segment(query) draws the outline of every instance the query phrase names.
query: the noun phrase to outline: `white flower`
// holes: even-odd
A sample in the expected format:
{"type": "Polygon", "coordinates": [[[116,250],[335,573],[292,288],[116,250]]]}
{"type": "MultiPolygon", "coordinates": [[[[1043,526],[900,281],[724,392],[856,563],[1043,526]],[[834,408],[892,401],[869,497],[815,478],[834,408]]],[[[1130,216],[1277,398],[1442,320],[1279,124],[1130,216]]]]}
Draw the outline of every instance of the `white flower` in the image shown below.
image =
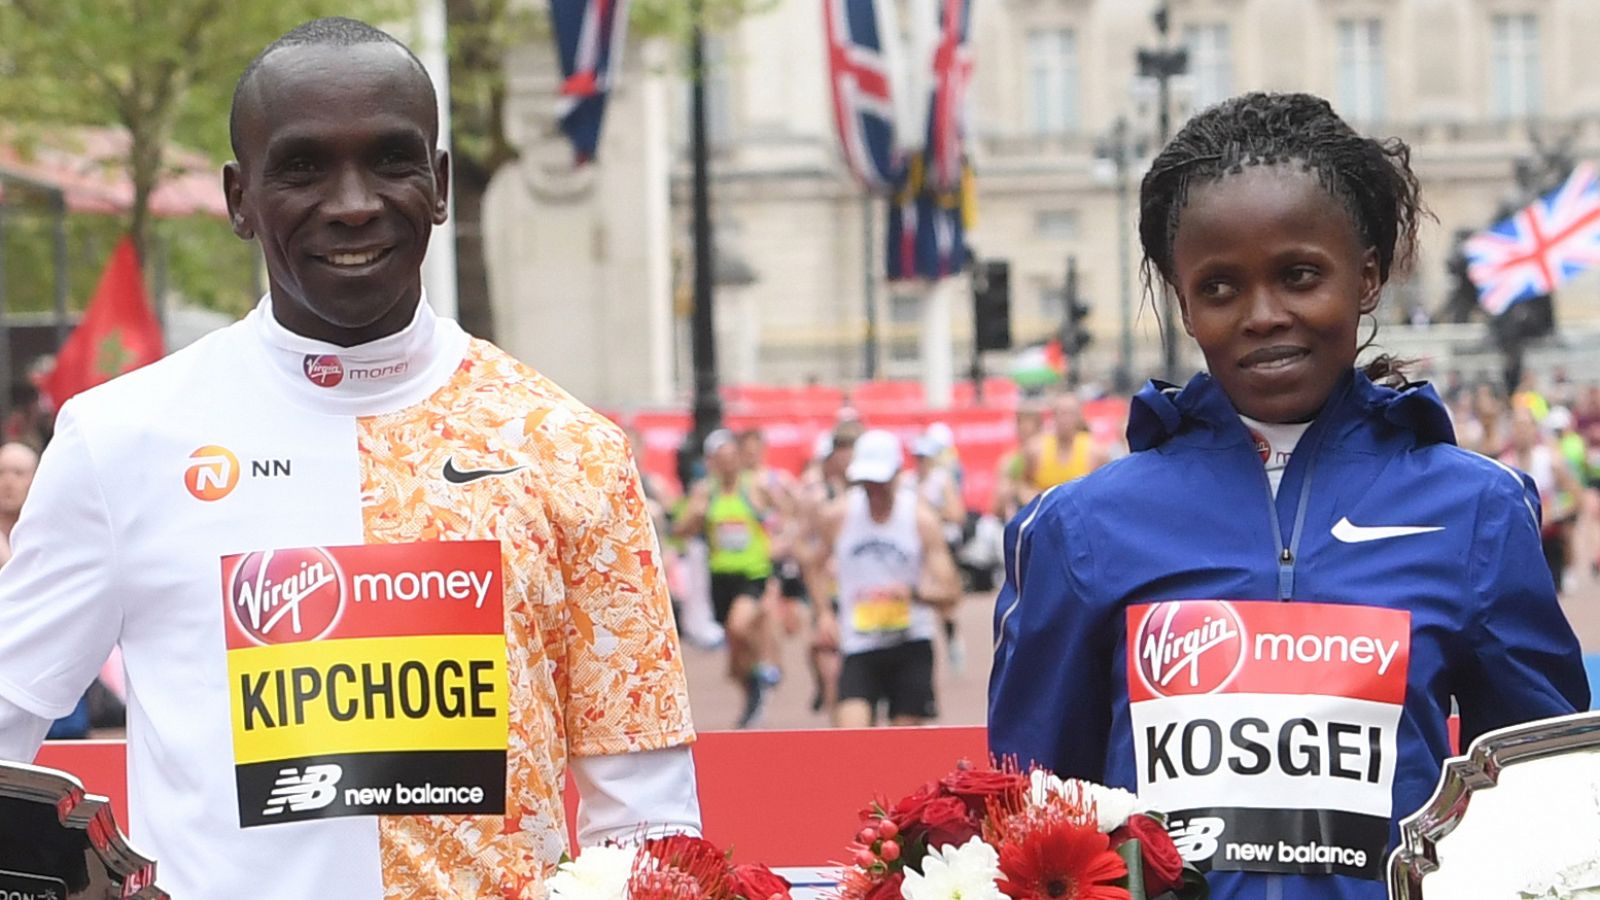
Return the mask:
{"type": "Polygon", "coordinates": [[[576,860],[561,863],[549,882],[549,897],[553,900],[627,900],[627,885],[637,849],[629,847],[596,846],[584,849],[576,860]]]}
{"type": "Polygon", "coordinates": [[[1043,804],[1051,794],[1061,795],[1074,803],[1095,803],[1097,815],[1097,828],[1102,833],[1109,833],[1125,824],[1132,814],[1145,809],[1136,795],[1119,788],[1112,788],[1081,780],[1063,780],[1045,771],[1036,769],[1030,773],[1030,802],[1035,805],[1043,804]]]}
{"type": "Polygon", "coordinates": [[[1102,833],[1109,833],[1125,824],[1131,815],[1143,809],[1136,795],[1123,789],[1108,787],[1090,782],[1074,782],[1082,789],[1084,799],[1095,803],[1098,819],[1098,830],[1102,833]]]}
{"type": "Polygon", "coordinates": [[[1035,806],[1040,806],[1047,802],[1051,794],[1064,794],[1065,786],[1063,781],[1049,772],[1042,769],[1033,769],[1030,773],[1030,803],[1035,806]]]}
{"type": "Polygon", "coordinates": [[[907,867],[901,891],[904,900],[1006,900],[995,883],[1000,874],[997,852],[976,836],[959,848],[949,845],[930,851],[922,861],[920,874],[907,867]]]}

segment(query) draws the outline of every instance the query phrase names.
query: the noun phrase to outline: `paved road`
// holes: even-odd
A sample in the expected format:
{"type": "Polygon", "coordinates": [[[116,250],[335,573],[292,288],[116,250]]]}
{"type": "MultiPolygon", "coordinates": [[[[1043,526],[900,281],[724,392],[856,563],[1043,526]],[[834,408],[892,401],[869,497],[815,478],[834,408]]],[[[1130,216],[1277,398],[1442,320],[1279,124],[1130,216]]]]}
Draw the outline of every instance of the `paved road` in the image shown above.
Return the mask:
{"type": "MultiPolygon", "coordinates": [[[[966,664],[960,672],[954,670],[942,642],[937,649],[936,686],[942,714],[936,725],[983,725],[986,688],[990,660],[993,595],[971,594],[958,609],[959,635],[966,652],[966,664]]],[[[741,692],[725,678],[724,652],[685,647],[692,707],[696,723],[701,730],[731,729],[741,709],[741,692]]],[[[811,711],[812,685],[800,637],[783,642],[781,660],[786,679],[773,693],[760,727],[787,729],[828,727],[827,717],[811,711]]],[[[1563,604],[1586,652],[1590,654],[1591,672],[1600,678],[1600,582],[1586,575],[1571,582],[1563,604]]]]}

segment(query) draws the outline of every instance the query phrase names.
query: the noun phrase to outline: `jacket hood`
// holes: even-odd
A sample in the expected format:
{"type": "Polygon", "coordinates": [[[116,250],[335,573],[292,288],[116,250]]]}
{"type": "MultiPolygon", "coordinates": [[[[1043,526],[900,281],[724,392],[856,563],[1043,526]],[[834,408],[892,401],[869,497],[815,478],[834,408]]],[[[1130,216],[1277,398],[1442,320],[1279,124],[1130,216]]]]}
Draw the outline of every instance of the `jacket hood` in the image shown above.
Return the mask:
{"type": "MultiPolygon", "coordinates": [[[[1136,452],[1157,447],[1186,430],[1202,427],[1221,440],[1231,440],[1239,415],[1217,382],[1206,373],[1198,373],[1183,388],[1157,380],[1150,381],[1131,400],[1127,433],[1129,449],[1136,452]]],[[[1425,382],[1412,384],[1401,390],[1375,384],[1362,372],[1356,369],[1336,387],[1317,419],[1332,417],[1329,427],[1350,426],[1375,418],[1413,434],[1418,444],[1455,443],[1454,430],[1446,408],[1433,387],[1425,382]]]]}

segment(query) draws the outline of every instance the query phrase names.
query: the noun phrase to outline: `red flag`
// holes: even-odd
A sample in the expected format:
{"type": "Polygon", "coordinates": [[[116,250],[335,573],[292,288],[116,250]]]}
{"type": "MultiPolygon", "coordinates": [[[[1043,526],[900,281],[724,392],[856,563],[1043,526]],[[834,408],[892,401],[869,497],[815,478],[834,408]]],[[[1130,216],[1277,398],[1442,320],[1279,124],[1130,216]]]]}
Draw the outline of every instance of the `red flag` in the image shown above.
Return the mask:
{"type": "Polygon", "coordinates": [[[57,409],[74,395],[162,357],[164,351],[161,330],[146,297],[139,262],[131,238],[125,236],[114,250],[91,301],[78,325],[58,351],[54,368],[40,384],[52,405],[57,409]]]}

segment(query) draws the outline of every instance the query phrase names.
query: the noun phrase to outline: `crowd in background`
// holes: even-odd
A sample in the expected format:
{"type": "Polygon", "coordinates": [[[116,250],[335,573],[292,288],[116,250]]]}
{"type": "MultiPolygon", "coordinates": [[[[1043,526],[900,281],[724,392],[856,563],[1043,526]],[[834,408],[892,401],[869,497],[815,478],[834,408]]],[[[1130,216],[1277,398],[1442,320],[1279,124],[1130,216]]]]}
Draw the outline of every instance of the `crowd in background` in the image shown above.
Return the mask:
{"type": "MultiPolygon", "coordinates": [[[[1532,476],[1542,499],[1544,549],[1559,591],[1600,579],[1600,384],[1577,384],[1559,370],[1541,376],[1529,373],[1519,389],[1509,395],[1490,380],[1470,381],[1450,372],[1436,387],[1449,405],[1460,445],[1532,476]]],[[[1092,389],[1023,399],[1016,407],[1014,443],[999,462],[991,508],[967,508],[960,486],[969,473],[949,427],[936,421],[905,447],[906,465],[896,478],[901,489],[912,491],[939,516],[970,602],[982,602],[997,588],[1003,557],[1003,525],[1045,487],[1081,476],[1128,452],[1125,443],[1089,426],[1082,413],[1082,396],[1099,396],[1092,389]]],[[[760,428],[740,431],[727,457],[738,470],[737,482],[760,494],[773,572],[762,593],[766,627],[754,640],[761,660],[756,678],[770,688],[782,676],[771,668],[778,640],[806,640],[813,671],[814,710],[827,711],[834,701],[838,665],[834,647],[814,632],[815,608],[800,574],[799,559],[816,540],[816,510],[846,487],[853,443],[867,427],[854,410],[845,405],[834,428],[820,435],[804,468],[796,473],[771,466],[760,428]]],[[[669,579],[685,641],[702,649],[723,647],[727,636],[712,614],[706,535],[680,526],[693,491],[647,472],[644,480],[666,553],[669,579]]],[[[947,612],[942,643],[950,670],[959,677],[965,668],[966,645],[947,612]]],[[[758,723],[760,710],[747,708],[735,723],[745,728],[758,723]]]]}

